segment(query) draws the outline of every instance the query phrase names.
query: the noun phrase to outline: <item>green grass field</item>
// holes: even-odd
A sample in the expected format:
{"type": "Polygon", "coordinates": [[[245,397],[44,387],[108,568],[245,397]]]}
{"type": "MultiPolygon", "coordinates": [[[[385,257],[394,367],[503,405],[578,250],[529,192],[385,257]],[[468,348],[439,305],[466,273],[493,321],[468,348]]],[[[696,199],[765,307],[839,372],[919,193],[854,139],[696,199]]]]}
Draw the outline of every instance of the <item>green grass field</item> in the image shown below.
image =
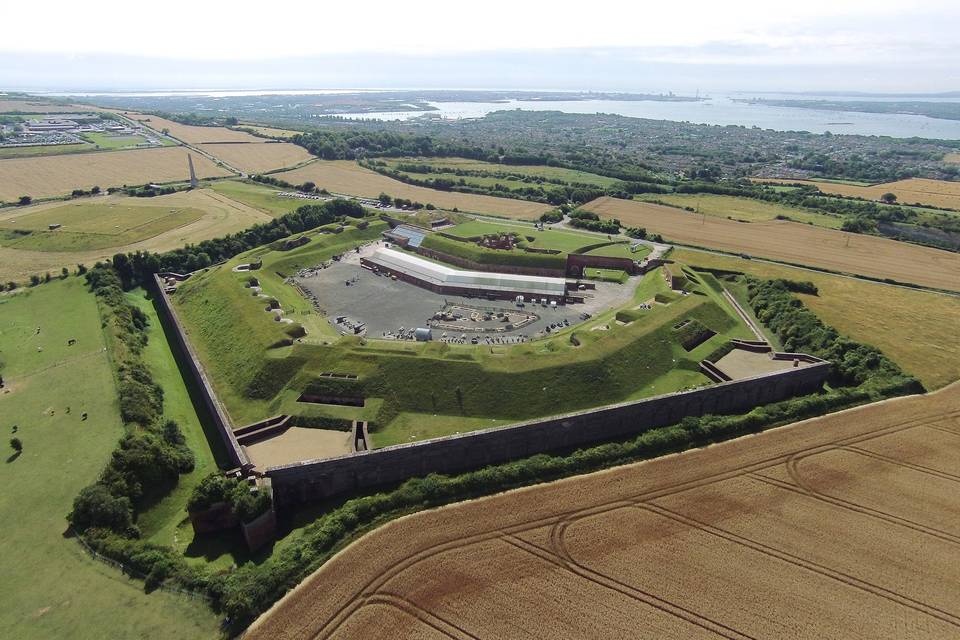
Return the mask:
{"type": "MultiPolygon", "coordinates": [[[[581,249],[598,243],[598,237],[594,235],[565,230],[547,229],[540,231],[531,225],[527,224],[505,222],[501,223],[482,220],[471,220],[443,230],[443,232],[460,238],[469,238],[492,234],[507,233],[513,233],[518,234],[526,245],[535,248],[558,250],[567,253],[576,252],[581,249]],[[532,242],[527,238],[533,238],[532,242]]],[[[629,248],[629,243],[623,239],[623,246],[629,248]]],[[[635,260],[645,254],[633,254],[635,260]]],[[[599,254],[603,255],[621,255],[619,254],[599,254]]],[[[625,253],[629,253],[628,248],[625,253]]]]}
{"type": "Polygon", "coordinates": [[[701,214],[750,222],[757,222],[774,220],[779,216],[784,216],[797,222],[808,223],[828,228],[839,229],[845,219],[841,216],[815,212],[749,198],[710,194],[644,194],[635,198],[639,200],[660,202],[680,207],[691,207],[701,214]]]}
{"type": "Polygon", "coordinates": [[[121,246],[144,240],[200,219],[204,214],[202,210],[186,207],[172,208],[134,204],[102,203],[94,199],[83,199],[60,206],[33,211],[28,208],[15,218],[0,221],[0,245],[19,249],[51,252],[93,250],[121,246]],[[61,224],[60,229],[48,230],[50,224],[61,224]]]}
{"type": "MultiPolygon", "coordinates": [[[[455,175],[454,170],[509,174],[515,176],[558,180],[568,184],[581,184],[599,187],[606,187],[617,183],[617,179],[581,171],[542,165],[511,165],[486,162],[462,158],[407,158],[387,161],[391,169],[402,163],[422,164],[440,168],[448,168],[452,171],[443,177],[458,179],[462,176],[455,175]]],[[[420,179],[432,177],[440,177],[441,174],[408,174],[420,179]]],[[[467,182],[491,179],[478,176],[463,176],[467,182]]],[[[515,180],[518,187],[531,186],[531,183],[515,180]]],[[[506,179],[493,179],[493,182],[507,183],[506,179]]],[[[550,184],[545,182],[544,187],[549,188],[550,184]]]]}
{"type": "Polygon", "coordinates": [[[95,300],[77,277],[49,283],[20,294],[0,296],[0,357],[6,389],[0,391],[0,427],[6,462],[0,466],[0,480],[5,488],[0,500],[0,534],[8,550],[0,559],[0,600],[0,626],[5,637],[27,640],[54,638],[98,639],[103,638],[212,638],[217,636],[217,619],[204,604],[160,591],[144,595],[142,582],[129,579],[116,570],[88,557],[75,540],[64,537],[67,514],[79,489],[96,479],[122,434],[113,377],[95,300]],[[23,454],[12,460],[7,444],[15,424],[24,446],[23,454]],[[66,344],[70,338],[78,340],[72,347],[66,344]]]}
{"type": "Polygon", "coordinates": [[[584,274],[586,278],[623,284],[627,282],[628,275],[625,271],[613,269],[593,268],[586,268],[584,274]]]}
{"type": "Polygon", "coordinates": [[[482,265],[511,265],[538,268],[564,270],[566,262],[566,255],[562,253],[552,254],[526,252],[518,248],[510,250],[496,249],[490,249],[471,242],[463,242],[444,237],[436,234],[432,234],[425,237],[421,243],[421,247],[475,262],[482,265]]]}
{"type": "MultiPolygon", "coordinates": [[[[83,133],[82,137],[100,150],[112,150],[134,148],[139,144],[146,142],[146,138],[140,135],[115,135],[102,132],[83,133]]],[[[172,144],[165,137],[166,144],[172,144]]]]}
{"type": "Polygon", "coordinates": [[[372,435],[373,445],[376,448],[402,444],[509,424],[510,420],[500,420],[493,418],[438,415],[423,413],[404,412],[400,414],[384,428],[372,435]]]}
{"type": "Polygon", "coordinates": [[[193,472],[181,476],[178,486],[170,495],[138,516],[138,523],[145,539],[151,542],[174,547],[181,552],[185,552],[194,539],[193,530],[186,516],[185,507],[192,490],[201,479],[218,468],[216,457],[210,443],[215,445],[221,460],[225,460],[219,436],[214,430],[209,435],[205,433],[201,419],[192,403],[189,390],[170,346],[156,309],[144,290],[138,289],[127,294],[128,301],[141,309],[149,317],[148,343],[143,353],[143,358],[153,374],[154,380],[164,388],[163,407],[164,416],[177,421],[195,458],[195,468],[193,472]]]}
{"type": "Polygon", "coordinates": [[[375,221],[365,230],[351,229],[339,234],[308,233],[314,239],[308,244],[289,252],[276,252],[264,247],[248,252],[185,283],[173,298],[194,346],[212,375],[217,392],[225,403],[235,423],[239,425],[255,421],[279,406],[279,401],[272,398],[251,399],[242,394],[247,385],[270,366],[282,366],[284,359],[271,357],[269,351],[285,354],[283,349],[269,350],[270,346],[288,337],[285,331],[289,326],[273,321],[272,315],[265,312],[265,299],[253,297],[244,284],[251,274],[259,278],[264,293],[277,299],[289,317],[305,327],[312,341],[334,340],[338,337],[329,324],[295,289],[285,284],[278,272],[289,275],[304,267],[314,266],[355,245],[378,238],[387,224],[375,221]],[[256,257],[263,257],[263,268],[252,274],[231,272],[230,267],[256,257]]]}
{"type": "Polygon", "coordinates": [[[302,206],[311,202],[292,198],[282,198],[275,195],[279,188],[235,180],[219,180],[210,182],[207,186],[222,195],[262,211],[274,217],[278,217],[291,212],[302,206]]]}
{"type": "Polygon", "coordinates": [[[635,251],[631,251],[631,245],[626,242],[623,243],[611,244],[596,248],[586,252],[586,255],[592,255],[612,257],[625,257],[634,260],[641,260],[651,252],[651,248],[646,245],[639,245],[635,251]]]}

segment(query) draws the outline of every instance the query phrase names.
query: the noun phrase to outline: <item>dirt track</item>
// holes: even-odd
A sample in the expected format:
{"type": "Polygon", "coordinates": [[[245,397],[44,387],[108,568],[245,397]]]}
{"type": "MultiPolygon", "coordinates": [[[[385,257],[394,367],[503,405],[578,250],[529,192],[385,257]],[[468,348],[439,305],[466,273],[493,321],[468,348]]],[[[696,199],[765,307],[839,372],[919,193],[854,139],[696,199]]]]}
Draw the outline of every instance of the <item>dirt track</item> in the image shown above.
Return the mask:
{"type": "Polygon", "coordinates": [[[340,553],[284,599],[252,627],[247,638],[640,638],[960,638],[960,503],[958,499],[960,451],[960,386],[959,382],[931,395],[888,401],[686,453],[499,495],[411,516],[378,529],[340,553]]]}
{"type": "Polygon", "coordinates": [[[715,249],[876,278],[890,278],[897,281],[960,292],[960,254],[867,235],[849,233],[782,220],[748,223],[689,213],[675,208],[641,202],[603,197],[586,204],[583,208],[606,218],[619,218],[625,225],[644,227],[651,233],[660,233],[669,241],[715,249]]]}

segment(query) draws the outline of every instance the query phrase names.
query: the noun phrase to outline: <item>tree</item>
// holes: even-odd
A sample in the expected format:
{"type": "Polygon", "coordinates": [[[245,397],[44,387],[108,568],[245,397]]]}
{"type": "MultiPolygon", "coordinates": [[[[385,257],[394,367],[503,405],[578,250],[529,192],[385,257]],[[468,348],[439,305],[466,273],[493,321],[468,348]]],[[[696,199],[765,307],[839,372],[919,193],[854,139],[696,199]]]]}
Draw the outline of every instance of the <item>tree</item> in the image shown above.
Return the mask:
{"type": "Polygon", "coordinates": [[[83,489],[74,501],[73,510],[66,517],[74,529],[81,532],[91,527],[103,527],[118,531],[124,531],[132,525],[132,507],[130,499],[125,496],[115,497],[104,484],[98,483],[83,489]]]}
{"type": "Polygon", "coordinates": [[[69,271],[67,267],[63,267],[61,271],[61,279],[66,279],[69,275],[69,271]]]}
{"type": "Polygon", "coordinates": [[[20,454],[23,449],[22,441],[18,437],[14,437],[10,439],[10,445],[16,454],[20,454]]]}
{"type": "Polygon", "coordinates": [[[306,181],[301,185],[299,189],[300,191],[309,193],[315,191],[316,187],[315,183],[310,181],[306,181]]]}
{"type": "Polygon", "coordinates": [[[6,289],[9,291],[13,291],[17,288],[18,284],[14,281],[8,281],[6,284],[6,289]]]}
{"type": "Polygon", "coordinates": [[[236,117],[227,117],[224,122],[226,126],[234,126],[238,125],[239,121],[236,117]]]}
{"type": "Polygon", "coordinates": [[[38,275],[34,274],[30,276],[30,285],[32,286],[36,286],[40,284],[41,283],[41,279],[38,275]]]}
{"type": "Polygon", "coordinates": [[[393,200],[391,196],[385,193],[381,193],[378,197],[378,201],[384,206],[388,206],[392,204],[393,200]]]}
{"type": "Polygon", "coordinates": [[[20,206],[24,206],[29,205],[32,203],[32,197],[27,195],[26,195],[19,197],[18,203],[20,206]]]}
{"type": "Polygon", "coordinates": [[[77,275],[84,275],[88,271],[87,267],[83,264],[78,262],[77,267],[77,275]]]}
{"type": "Polygon", "coordinates": [[[93,186],[90,190],[90,194],[93,195],[98,195],[101,191],[100,187],[98,186],[93,186]]]}
{"type": "Polygon", "coordinates": [[[896,194],[891,192],[887,192],[880,197],[881,201],[887,204],[892,204],[896,202],[897,198],[896,194]]]}

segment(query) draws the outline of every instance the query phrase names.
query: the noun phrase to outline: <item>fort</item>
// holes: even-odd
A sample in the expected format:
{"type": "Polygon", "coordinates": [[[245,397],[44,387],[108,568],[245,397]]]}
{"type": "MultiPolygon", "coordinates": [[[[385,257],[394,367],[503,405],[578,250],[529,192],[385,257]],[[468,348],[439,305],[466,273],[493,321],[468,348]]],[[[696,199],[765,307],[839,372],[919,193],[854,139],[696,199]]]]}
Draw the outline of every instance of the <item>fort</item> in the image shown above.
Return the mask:
{"type": "MultiPolygon", "coordinates": [[[[282,509],[351,492],[396,483],[408,478],[431,473],[454,473],[545,452],[565,450],[597,442],[631,436],[653,428],[678,423],[685,417],[742,412],[755,407],[820,390],[830,370],[830,362],[802,354],[769,354],[783,364],[759,375],[737,379],[721,371],[718,384],[603,407],[526,421],[502,427],[368,450],[366,437],[353,439],[363,441],[363,447],[346,455],[259,468],[238,439],[238,434],[246,441],[255,433],[261,436],[289,428],[285,415],[235,430],[187,338],[168,296],[171,286],[185,277],[174,274],[155,275],[155,289],[160,308],[174,330],[176,346],[180,348],[232,463],[242,475],[251,475],[272,487],[276,506],[282,509]]],[[[745,347],[761,354],[768,350],[754,342],[745,347]]],[[[358,429],[365,434],[365,424],[358,429]]]]}

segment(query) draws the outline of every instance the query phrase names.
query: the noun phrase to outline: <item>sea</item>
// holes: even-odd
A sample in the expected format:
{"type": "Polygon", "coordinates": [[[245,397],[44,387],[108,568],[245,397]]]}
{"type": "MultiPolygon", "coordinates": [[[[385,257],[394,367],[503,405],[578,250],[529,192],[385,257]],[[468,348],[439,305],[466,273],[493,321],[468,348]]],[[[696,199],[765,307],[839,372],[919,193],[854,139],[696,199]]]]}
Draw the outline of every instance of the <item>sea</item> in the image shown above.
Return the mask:
{"type": "MultiPolygon", "coordinates": [[[[750,94],[743,91],[707,96],[696,102],[592,100],[548,101],[514,99],[492,102],[429,102],[435,111],[415,111],[348,113],[336,114],[344,117],[365,120],[407,120],[420,117],[449,119],[481,118],[492,112],[505,110],[552,111],[586,114],[614,114],[622,116],[715,125],[732,125],[782,131],[803,131],[814,133],[852,134],[904,138],[916,137],[960,141],[960,121],[931,118],[923,115],[866,113],[753,104],[740,101],[751,98],[816,100],[819,96],[812,94],[750,94]]],[[[268,95],[318,95],[384,91],[376,89],[327,89],[286,91],[173,91],[169,92],[58,94],[90,98],[99,95],[122,96],[180,96],[189,95],[218,97],[268,95]]],[[[887,97],[878,98],[861,95],[846,96],[830,94],[822,97],[832,101],[845,100],[884,101],[898,99],[887,97]]],[[[960,98],[912,97],[898,98],[905,101],[960,101],[960,98]]]]}

